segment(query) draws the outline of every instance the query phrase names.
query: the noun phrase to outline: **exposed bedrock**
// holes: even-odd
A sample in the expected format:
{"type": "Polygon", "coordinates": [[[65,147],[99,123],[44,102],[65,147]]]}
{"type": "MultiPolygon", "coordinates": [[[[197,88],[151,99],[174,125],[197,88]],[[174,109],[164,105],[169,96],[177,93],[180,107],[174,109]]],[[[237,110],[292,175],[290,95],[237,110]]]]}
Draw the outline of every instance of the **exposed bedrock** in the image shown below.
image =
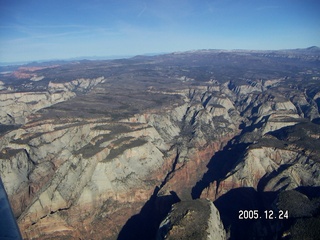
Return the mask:
{"type": "Polygon", "coordinates": [[[173,205],[171,210],[167,217],[163,220],[159,228],[157,235],[157,240],[166,239],[172,240],[179,239],[209,240],[213,239],[220,240],[226,239],[226,234],[222,222],[221,223],[219,212],[212,202],[208,200],[202,199],[197,200],[185,201],[177,203],[173,205]]]}
{"type": "MultiPolygon", "coordinates": [[[[94,233],[98,237],[115,238],[127,224],[130,216],[138,216],[157,186],[157,198],[170,200],[173,192],[183,201],[200,195],[213,200],[236,187],[252,186],[256,189],[276,190],[285,186],[290,190],[302,184],[318,184],[319,179],[312,174],[318,167],[317,163],[308,165],[310,169],[305,170],[309,175],[299,173],[293,166],[303,165],[315,161],[293,150],[276,146],[264,146],[263,142],[275,136],[264,133],[302,122],[293,105],[285,101],[272,104],[269,110],[258,110],[269,105],[262,100],[257,112],[253,110],[256,99],[244,110],[233,103],[237,97],[232,91],[226,89],[226,95],[220,95],[216,90],[212,91],[208,88],[196,88],[186,92],[185,103],[160,113],[147,112],[114,122],[110,119],[75,119],[69,118],[61,119],[57,122],[49,119],[41,122],[32,121],[21,128],[10,132],[2,137],[1,174],[24,238],[41,238],[45,236],[70,237],[89,236],[94,233]],[[207,172],[208,179],[204,181],[203,174],[214,160],[219,158],[220,153],[221,163],[211,165],[218,175],[211,178],[207,172]],[[247,121],[242,131],[245,137],[255,133],[253,140],[248,137],[240,138],[236,137],[240,132],[238,126],[247,121]],[[230,162],[224,159],[230,147],[230,162]],[[102,230],[105,224],[112,226],[111,230],[102,230]],[[233,152],[241,155],[235,162],[233,152]],[[248,111],[255,114],[244,118],[248,111]],[[254,140],[258,142],[246,149],[254,140]],[[289,176],[287,180],[282,180],[284,175],[289,176]],[[197,186],[197,182],[206,182],[197,186]]],[[[152,208],[169,207],[173,200],[159,201],[152,208]]],[[[154,226],[162,220],[158,217],[154,222],[154,226]]],[[[225,89],[226,85],[221,85],[220,89],[225,89]]]]}
{"type": "Polygon", "coordinates": [[[320,184],[319,168],[320,144],[319,113],[320,99],[318,79],[318,58],[305,58],[301,67],[297,62],[300,58],[285,58],[291,67],[283,63],[283,58],[275,53],[247,52],[241,53],[208,51],[204,50],[196,53],[178,53],[160,56],[142,57],[112,61],[86,61],[45,70],[35,70],[25,79],[2,79],[0,123],[0,174],[22,234],[25,239],[93,239],[154,239],[162,221],[167,219],[162,226],[169,226],[165,235],[172,236],[181,230],[175,221],[194,220],[196,216],[205,217],[193,234],[208,234],[202,239],[235,238],[238,233],[246,239],[277,237],[298,232],[309,222],[316,225],[318,218],[317,197],[304,191],[310,187],[314,193],[320,184]],[[286,196],[292,200],[289,204],[293,210],[301,202],[309,207],[301,212],[292,210],[294,224],[284,225],[278,221],[272,224],[261,221],[253,223],[235,221],[239,209],[277,209],[286,204],[286,196]],[[224,230],[221,226],[218,213],[214,206],[219,210],[224,230]],[[171,205],[177,203],[170,214],[171,205]],[[272,235],[265,234],[270,230],[272,235]]]}
{"type": "MultiPolygon", "coordinates": [[[[203,89],[195,90],[184,104],[161,113],[152,113],[138,114],[132,117],[115,122],[109,119],[61,119],[57,122],[49,119],[41,122],[32,121],[21,128],[8,133],[1,138],[1,176],[6,187],[23,236],[28,239],[43,238],[47,236],[70,237],[88,236],[95,233],[96,238],[115,238],[130,217],[139,213],[144,204],[153,194],[155,187],[159,186],[158,197],[170,196],[173,191],[182,199],[191,199],[191,190],[193,185],[200,180],[208,162],[213,154],[238,132],[237,127],[239,115],[235,114],[235,121],[230,117],[227,110],[217,114],[209,103],[206,108],[201,100],[203,89]],[[102,230],[105,224],[113,227],[102,230]]],[[[221,98],[211,98],[212,104],[221,104],[219,108],[234,108],[225,97],[221,98]]],[[[158,207],[167,202],[157,203],[158,207]]]]}
{"type": "Polygon", "coordinates": [[[100,77],[95,79],[77,79],[69,82],[61,83],[55,83],[49,82],[47,87],[47,91],[43,92],[39,91],[33,92],[32,91],[22,92],[6,91],[0,94],[0,105],[1,109],[0,114],[0,124],[12,125],[15,124],[23,124],[28,121],[28,117],[32,114],[39,110],[53,105],[57,103],[66,101],[76,96],[76,92],[86,92],[91,90],[95,86],[100,83],[104,82],[104,77],[100,77]]]}
{"type": "MultiPolygon", "coordinates": [[[[214,172],[211,173],[212,183],[202,193],[202,197],[209,197],[214,200],[231,189],[241,187],[252,187],[259,191],[275,191],[287,189],[293,189],[300,186],[318,186],[320,183],[320,176],[318,170],[320,166],[319,152],[320,146],[320,129],[319,125],[312,123],[301,123],[294,126],[283,128],[267,134],[254,144],[250,145],[246,147],[233,165],[222,175],[214,177],[214,172]]],[[[218,156],[211,161],[219,162],[218,156]]]]}
{"type": "Polygon", "coordinates": [[[210,161],[207,172],[202,179],[193,189],[193,197],[209,198],[213,200],[219,211],[228,236],[234,239],[262,239],[279,238],[289,236],[295,239],[311,237],[312,240],[318,233],[319,223],[319,193],[320,177],[319,173],[320,163],[320,125],[309,122],[303,122],[295,125],[282,128],[265,135],[253,144],[237,142],[234,138],[234,144],[227,150],[216,153],[210,161]],[[262,220],[239,220],[239,213],[244,210],[251,211],[258,210],[262,220]],[[287,213],[288,219],[268,220],[264,219],[266,211],[278,214],[280,210],[287,213]],[[234,156],[234,162],[227,164],[225,160],[234,156]],[[308,223],[313,230],[307,231],[303,230],[308,223]],[[216,171],[217,167],[221,170],[216,171]]]}

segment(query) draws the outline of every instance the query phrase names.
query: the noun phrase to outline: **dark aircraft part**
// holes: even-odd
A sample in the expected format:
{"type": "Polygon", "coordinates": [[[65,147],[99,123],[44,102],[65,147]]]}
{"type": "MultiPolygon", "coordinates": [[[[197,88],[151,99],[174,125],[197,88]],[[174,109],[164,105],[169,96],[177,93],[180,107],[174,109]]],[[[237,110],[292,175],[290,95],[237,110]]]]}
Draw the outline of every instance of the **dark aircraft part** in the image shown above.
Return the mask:
{"type": "Polygon", "coordinates": [[[0,179],[0,239],[3,240],[13,240],[13,239],[17,240],[22,239],[16,220],[13,213],[8,199],[7,194],[3,185],[1,178],[0,179]]]}

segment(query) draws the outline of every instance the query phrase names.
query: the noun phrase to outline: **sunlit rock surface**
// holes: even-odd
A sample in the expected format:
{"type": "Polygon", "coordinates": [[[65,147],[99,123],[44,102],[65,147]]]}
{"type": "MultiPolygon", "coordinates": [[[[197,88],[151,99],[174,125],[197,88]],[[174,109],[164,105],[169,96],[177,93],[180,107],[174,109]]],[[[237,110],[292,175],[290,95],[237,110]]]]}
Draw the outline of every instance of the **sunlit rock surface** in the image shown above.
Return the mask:
{"type": "Polygon", "coordinates": [[[226,234],[222,222],[221,222],[219,213],[213,203],[208,200],[202,199],[187,201],[180,202],[173,205],[171,210],[167,217],[161,222],[157,235],[157,240],[166,239],[170,239],[172,240],[177,239],[214,240],[212,239],[221,240],[226,239],[226,234]]]}
{"type": "MultiPolygon", "coordinates": [[[[297,51],[281,52],[249,52],[208,50],[110,61],[88,61],[33,68],[22,68],[1,77],[0,146],[0,174],[23,238],[28,239],[92,239],[148,239],[155,239],[161,221],[166,218],[172,204],[179,202],[197,207],[203,204],[218,216],[218,212],[208,200],[191,201],[192,199],[207,198],[214,202],[220,214],[224,229],[217,219],[213,221],[209,214],[203,223],[214,228],[200,226],[213,239],[233,237],[233,239],[282,236],[291,226],[276,222],[273,226],[261,221],[251,224],[239,223],[231,216],[237,216],[238,207],[257,207],[262,211],[278,205],[278,193],[308,188],[309,193],[304,193],[317,208],[316,187],[320,185],[319,166],[320,132],[319,127],[320,89],[318,80],[319,70],[319,54],[297,51]],[[289,61],[296,69],[288,68],[283,59],[289,61]],[[229,199],[239,199],[233,207],[229,199]],[[267,229],[273,229],[268,236],[267,229]],[[250,230],[253,235],[246,235],[250,230]]],[[[316,224],[317,214],[312,212],[309,220],[316,224]]],[[[301,225],[292,225],[292,235],[301,225]]]]}

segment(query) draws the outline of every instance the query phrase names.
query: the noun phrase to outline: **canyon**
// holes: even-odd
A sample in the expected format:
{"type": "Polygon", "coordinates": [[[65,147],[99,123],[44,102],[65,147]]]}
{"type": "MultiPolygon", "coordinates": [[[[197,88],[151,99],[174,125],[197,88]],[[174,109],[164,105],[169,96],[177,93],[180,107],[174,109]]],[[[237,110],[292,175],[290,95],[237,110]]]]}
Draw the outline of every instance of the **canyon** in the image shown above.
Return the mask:
{"type": "Polygon", "coordinates": [[[306,49],[275,51],[248,51],[202,50],[150,56],[138,56],[127,59],[65,62],[60,64],[48,63],[18,66],[10,72],[1,71],[0,109],[0,175],[23,239],[181,239],[196,235],[200,239],[280,239],[286,237],[296,239],[317,236],[320,223],[320,50],[314,47],[306,49]],[[265,210],[288,211],[288,219],[239,219],[239,210],[259,210],[262,216],[265,210]],[[312,226],[308,232],[304,231],[305,226],[312,226]]]}

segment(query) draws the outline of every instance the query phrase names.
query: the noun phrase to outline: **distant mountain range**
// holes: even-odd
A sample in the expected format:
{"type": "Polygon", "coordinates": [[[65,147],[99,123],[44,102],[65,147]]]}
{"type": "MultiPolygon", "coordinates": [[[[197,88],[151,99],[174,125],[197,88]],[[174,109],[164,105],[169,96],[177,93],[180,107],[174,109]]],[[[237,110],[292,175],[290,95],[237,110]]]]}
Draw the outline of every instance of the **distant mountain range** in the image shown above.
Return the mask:
{"type": "MultiPolygon", "coordinates": [[[[47,59],[32,61],[28,61],[6,62],[0,62],[0,67],[14,66],[14,67],[23,65],[32,66],[43,66],[57,64],[63,64],[68,62],[86,60],[109,60],[129,58],[137,56],[152,56],[164,54],[168,54],[170,52],[157,52],[153,53],[146,53],[139,55],[121,55],[99,56],[83,56],[71,58],[61,59],[47,59]]],[[[204,49],[200,50],[180,51],[182,52],[186,52],[209,51],[229,51],[227,52],[233,51],[231,52],[236,51],[236,52],[241,51],[241,52],[245,51],[256,52],[254,51],[265,52],[293,52],[306,53],[315,52],[319,53],[320,52],[320,48],[316,46],[310,46],[312,47],[304,48],[291,49],[269,50],[256,50],[234,49],[230,50],[220,49],[204,49]]]]}
{"type": "MultiPolygon", "coordinates": [[[[111,55],[109,56],[83,56],[70,58],[62,59],[47,59],[32,61],[28,61],[8,62],[0,62],[0,67],[3,66],[15,66],[19,65],[38,66],[42,66],[56,64],[63,64],[68,62],[86,60],[111,60],[129,58],[136,56],[137,55],[111,55]]],[[[162,54],[164,54],[164,52],[159,52],[155,53],[147,53],[141,55],[143,56],[152,56],[162,54]]]]}

